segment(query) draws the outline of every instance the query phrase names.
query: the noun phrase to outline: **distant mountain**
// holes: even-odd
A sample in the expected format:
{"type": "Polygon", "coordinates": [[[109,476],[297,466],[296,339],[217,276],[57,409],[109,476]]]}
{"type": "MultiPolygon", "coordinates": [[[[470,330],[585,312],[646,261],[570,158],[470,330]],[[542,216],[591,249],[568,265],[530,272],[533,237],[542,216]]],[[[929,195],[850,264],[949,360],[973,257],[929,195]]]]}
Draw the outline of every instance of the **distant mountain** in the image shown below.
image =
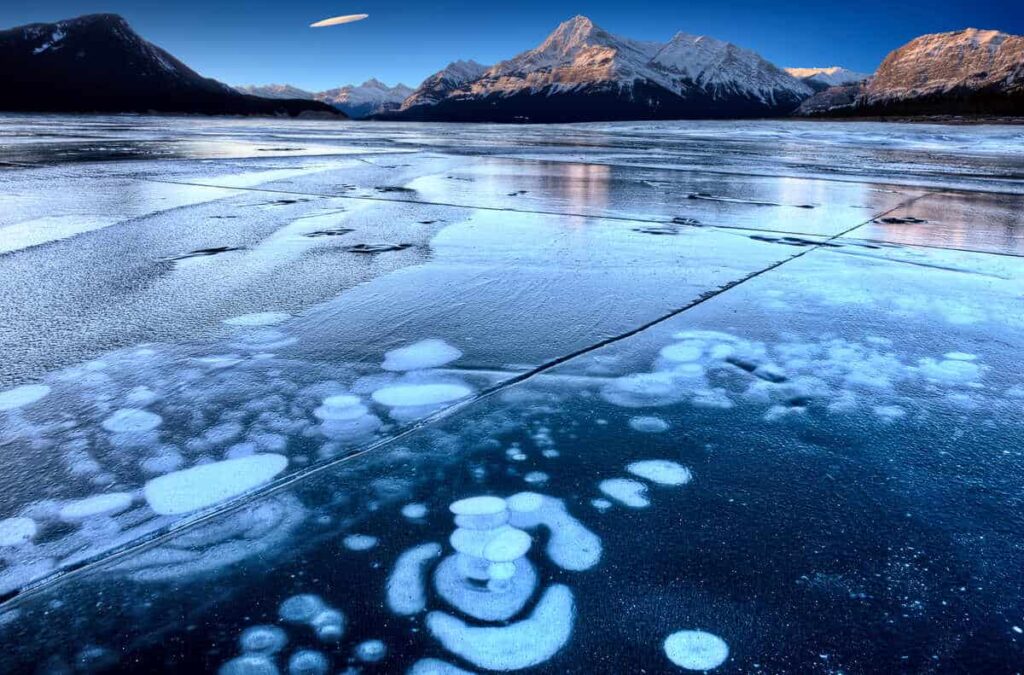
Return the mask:
{"type": "Polygon", "coordinates": [[[358,86],[350,85],[322,92],[315,95],[316,99],[331,105],[353,118],[359,119],[386,112],[397,110],[405,99],[414,92],[412,88],[400,83],[392,88],[376,79],[371,79],[358,86]]]}
{"type": "Polygon", "coordinates": [[[853,71],[839,66],[819,68],[784,68],[787,73],[809,85],[813,89],[820,91],[835,86],[841,86],[860,83],[870,78],[872,74],[853,71]]]}
{"type": "Polygon", "coordinates": [[[271,100],[243,94],[215,80],[202,77],[164,50],[146,41],[136,34],[122,17],[111,14],[95,14],[49,24],[32,24],[0,32],[0,110],[13,111],[94,112],[149,112],[260,115],[338,114],[332,108],[316,101],[271,100]]]}
{"type": "Polygon", "coordinates": [[[388,118],[429,120],[558,122],[633,119],[720,118],[779,116],[792,112],[814,90],[755,53],[716,39],[679,33],[666,44],[637,41],[607,33],[585,17],[578,16],[560,25],[540,46],[488,68],[472,62],[456,62],[427,80],[388,118]]]}
{"type": "Polygon", "coordinates": [[[807,115],[862,116],[897,115],[989,115],[1024,116],[1024,38],[992,30],[971,29],[928,35],[917,38],[889,54],[871,80],[853,91],[839,92],[828,90],[805,102],[797,113],[807,115]]]}
{"type": "Polygon", "coordinates": [[[272,99],[289,99],[316,100],[315,94],[293,86],[285,84],[270,84],[268,85],[243,85],[233,87],[238,91],[245,94],[272,99]]]}

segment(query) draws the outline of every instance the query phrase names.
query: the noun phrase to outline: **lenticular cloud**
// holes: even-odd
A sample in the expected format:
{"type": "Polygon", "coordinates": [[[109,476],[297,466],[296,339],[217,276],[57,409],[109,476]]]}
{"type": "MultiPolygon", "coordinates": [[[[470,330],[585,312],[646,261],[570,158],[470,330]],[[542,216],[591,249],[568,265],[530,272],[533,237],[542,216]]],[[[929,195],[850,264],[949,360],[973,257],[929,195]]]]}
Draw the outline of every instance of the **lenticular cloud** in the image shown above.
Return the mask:
{"type": "Polygon", "coordinates": [[[313,28],[333,26],[355,22],[368,18],[368,14],[354,14],[350,15],[346,15],[329,18],[310,24],[313,28]]]}

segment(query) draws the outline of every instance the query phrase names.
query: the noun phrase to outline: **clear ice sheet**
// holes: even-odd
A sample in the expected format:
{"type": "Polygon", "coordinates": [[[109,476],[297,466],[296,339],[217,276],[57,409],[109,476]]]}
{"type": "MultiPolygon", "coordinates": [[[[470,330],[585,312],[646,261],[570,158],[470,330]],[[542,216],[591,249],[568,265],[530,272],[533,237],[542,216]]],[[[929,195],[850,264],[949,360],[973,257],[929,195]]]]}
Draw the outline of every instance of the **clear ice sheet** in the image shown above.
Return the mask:
{"type": "MultiPolygon", "coordinates": [[[[921,216],[916,204],[943,204],[951,181],[982,183],[981,167],[996,173],[1018,161],[1013,131],[897,128],[882,154],[875,126],[609,125],[523,130],[521,147],[485,146],[486,128],[407,126],[346,127],[348,144],[422,150],[386,159],[396,180],[379,186],[376,167],[349,183],[378,194],[278,204],[281,194],[247,192],[142,218],[143,227],[223,214],[227,202],[266,220],[242,251],[209,256],[215,270],[236,280],[246,300],[210,312],[210,291],[190,296],[198,322],[142,345],[131,331],[110,346],[71,349],[38,389],[0,396],[0,439],[10,463],[0,513],[0,578],[8,595],[62,569],[70,571],[0,605],[1,671],[32,668],[215,672],[222,668],[361,668],[365,672],[457,673],[525,666],[533,672],[677,672],[688,664],[729,672],[953,670],[999,671],[1021,661],[1020,409],[1024,396],[1016,352],[1024,340],[1024,273],[1015,254],[1014,196],[959,192],[954,201],[974,204],[943,218],[921,216]],[[783,132],[795,135],[809,167],[835,153],[901,155],[913,186],[848,221],[846,195],[893,194],[885,182],[821,187],[820,229],[796,234],[756,211],[780,207],[698,199],[700,209],[724,215],[717,226],[669,223],[666,191],[621,186],[636,178],[634,167],[581,171],[567,158],[613,152],[640,165],[657,146],[666,165],[747,161],[754,165],[783,132]],[[259,456],[285,456],[288,469],[253,486],[255,495],[178,516],[153,514],[143,488],[152,478],[259,456]],[[530,548],[504,537],[518,560],[462,559],[452,575],[475,590],[436,592],[435,572],[457,563],[449,535],[462,527],[528,532],[530,548]],[[329,249],[355,231],[382,232],[398,215],[421,228],[425,249],[366,258],[329,249]],[[281,303],[265,270],[283,260],[286,275],[325,255],[329,261],[295,276],[313,283],[339,261],[363,271],[281,303]],[[467,387],[470,397],[386,406],[372,394],[394,387],[467,387]],[[478,177],[485,186],[445,189],[460,206],[409,203],[409,193],[375,189],[398,182],[427,195],[449,175],[478,177]],[[545,150],[545,162],[453,156],[451,150],[509,156],[553,136],[563,145],[601,140],[606,148],[545,150]],[[973,144],[979,174],[965,178],[923,170],[973,144]],[[492,513],[449,512],[452,503],[484,494],[506,500],[507,522],[492,513]],[[930,222],[885,226],[915,233],[907,246],[874,226],[889,210],[930,222]],[[643,508],[629,508],[601,489],[632,481],[642,486],[643,508]],[[722,128],[741,159],[699,158],[722,128]],[[294,597],[315,598],[302,621],[282,621],[285,603],[294,597]],[[437,340],[398,354],[414,368],[389,370],[387,353],[437,340]],[[223,321],[267,312],[295,315],[274,325],[253,319],[223,321]],[[148,410],[160,420],[125,414],[103,427],[120,410],[148,410]],[[510,655],[507,646],[525,638],[536,648],[510,655]],[[511,598],[515,614],[483,614],[511,598]],[[975,214],[985,227],[970,228],[956,213],[975,214]],[[528,562],[534,573],[524,586],[515,572],[528,562]],[[633,219],[646,199],[655,218],[633,219]],[[528,209],[498,212],[521,200],[528,209]]],[[[817,175],[772,180],[680,175],[674,185],[732,184],[722,196],[778,200],[788,183],[801,200],[823,178],[817,175]]],[[[0,257],[0,268],[106,246],[117,225],[0,257]]],[[[358,173],[345,158],[274,157],[278,165],[343,163],[268,183],[272,190],[328,184],[334,172],[358,173]]],[[[130,170],[182,180],[187,161],[100,164],[120,181],[130,170]]],[[[217,123],[211,134],[259,144],[260,122],[217,123]]],[[[147,325],[164,294],[109,310],[111,335],[129,307],[147,325]]],[[[202,167],[205,178],[246,173],[265,161],[254,150],[252,160],[202,167]]],[[[174,263],[171,274],[203,287],[203,256],[174,263]]],[[[194,134],[193,122],[144,122],[154,137],[194,134]]],[[[306,139],[322,127],[299,124],[280,133],[306,139]]],[[[119,270],[110,263],[100,278],[114,287],[119,270]]],[[[131,136],[98,118],[94,130],[131,136]]],[[[29,378],[11,375],[5,393],[29,378]]]]}

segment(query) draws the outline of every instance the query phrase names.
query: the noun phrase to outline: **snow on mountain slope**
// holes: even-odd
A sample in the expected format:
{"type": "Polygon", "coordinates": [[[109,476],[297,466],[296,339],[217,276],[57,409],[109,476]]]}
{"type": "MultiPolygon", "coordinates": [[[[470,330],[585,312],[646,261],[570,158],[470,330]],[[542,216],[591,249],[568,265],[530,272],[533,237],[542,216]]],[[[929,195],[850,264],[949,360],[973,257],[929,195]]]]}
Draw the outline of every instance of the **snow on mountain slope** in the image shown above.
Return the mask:
{"type": "Polygon", "coordinates": [[[267,85],[247,85],[237,86],[234,88],[242,93],[272,99],[298,99],[313,100],[316,98],[315,94],[293,86],[285,84],[271,84],[267,85]]]}
{"type": "Polygon", "coordinates": [[[718,98],[734,95],[755,97],[764,102],[774,102],[778,96],[800,99],[810,96],[813,92],[808,86],[767,61],[755,52],[706,36],[694,36],[678,32],[653,58],[651,65],[660,70],[676,77],[675,82],[680,91],[684,92],[688,82],[718,98]]]}
{"type": "Polygon", "coordinates": [[[441,119],[472,119],[555,121],[610,119],[742,116],[758,116],[789,113],[814,90],[748,50],[711,38],[678,34],[665,44],[639,41],[612,35],[581,15],[560,24],[540,45],[479,73],[465,72],[454,78],[446,70],[428,79],[400,108],[406,117],[441,119]]]}
{"type": "Polygon", "coordinates": [[[784,68],[788,74],[813,86],[818,85],[823,87],[840,86],[858,83],[870,78],[871,74],[853,71],[839,66],[817,68],[784,68]]]}
{"type": "Polygon", "coordinates": [[[401,105],[399,109],[404,110],[417,106],[427,106],[435,104],[457,91],[463,86],[479,78],[487,71],[488,67],[471,60],[460,60],[451,63],[442,70],[426,79],[401,105]]]}
{"type": "Polygon", "coordinates": [[[401,83],[391,87],[375,79],[371,79],[358,86],[350,85],[322,92],[315,95],[316,99],[334,106],[354,118],[362,118],[383,112],[397,109],[407,97],[413,93],[413,89],[401,83]]]}
{"type": "Polygon", "coordinates": [[[895,115],[906,116],[929,115],[1024,116],[1024,38],[996,31],[969,28],[959,31],[921,36],[890,53],[872,78],[865,84],[827,89],[801,105],[798,114],[857,116],[895,115]]]}

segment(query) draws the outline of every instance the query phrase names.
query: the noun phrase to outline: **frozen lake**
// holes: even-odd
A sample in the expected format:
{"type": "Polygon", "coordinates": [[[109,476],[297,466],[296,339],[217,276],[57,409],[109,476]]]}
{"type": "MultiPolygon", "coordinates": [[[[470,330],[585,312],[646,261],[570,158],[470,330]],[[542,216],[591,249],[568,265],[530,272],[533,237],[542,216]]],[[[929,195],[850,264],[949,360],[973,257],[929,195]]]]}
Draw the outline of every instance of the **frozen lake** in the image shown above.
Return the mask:
{"type": "Polygon", "coordinates": [[[788,122],[613,124],[526,127],[108,117],[0,116],[0,644],[0,672],[411,673],[744,673],[1015,672],[1024,660],[1024,367],[1024,127],[788,122]]]}

